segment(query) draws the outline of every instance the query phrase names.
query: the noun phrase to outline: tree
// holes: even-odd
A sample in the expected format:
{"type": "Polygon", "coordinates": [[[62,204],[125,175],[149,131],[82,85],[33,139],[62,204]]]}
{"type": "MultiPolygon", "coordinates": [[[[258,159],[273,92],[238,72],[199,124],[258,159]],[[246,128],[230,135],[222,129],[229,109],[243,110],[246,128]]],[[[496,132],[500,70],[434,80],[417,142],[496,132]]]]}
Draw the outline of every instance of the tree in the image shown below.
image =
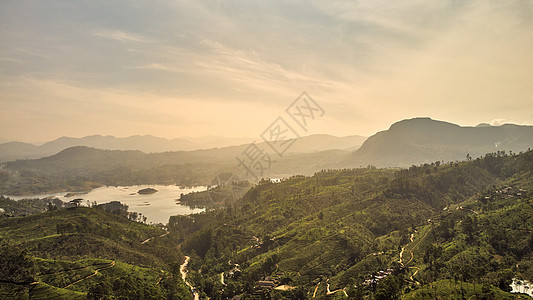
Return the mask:
{"type": "Polygon", "coordinates": [[[497,280],[497,285],[500,289],[504,291],[509,292],[512,290],[511,286],[514,276],[513,272],[510,270],[503,270],[498,273],[497,280]]]}
{"type": "Polygon", "coordinates": [[[84,199],[78,198],[76,199],[72,199],[74,200],[68,201],[75,207],[79,207],[81,203],[81,201],[84,199]]]}
{"type": "Polygon", "coordinates": [[[461,225],[462,231],[467,237],[466,241],[470,243],[474,241],[474,237],[476,233],[477,229],[477,220],[470,217],[471,216],[466,216],[461,225]]]}
{"type": "Polygon", "coordinates": [[[437,277],[438,273],[441,268],[438,263],[437,261],[442,255],[443,249],[439,246],[430,245],[426,248],[425,253],[423,259],[424,263],[428,263],[428,268],[431,273],[432,278],[434,281],[437,277]]]}
{"type": "Polygon", "coordinates": [[[87,299],[106,299],[110,298],[108,296],[111,292],[111,290],[107,282],[99,282],[90,287],[90,288],[87,294],[87,299]]]}
{"type": "Polygon", "coordinates": [[[401,289],[401,282],[396,275],[389,275],[378,284],[376,289],[375,298],[377,300],[387,300],[398,299],[400,295],[401,289]]]}
{"type": "Polygon", "coordinates": [[[48,211],[52,211],[57,210],[57,205],[56,207],[53,203],[52,205],[52,202],[49,202],[48,205],[47,209],[48,211]]]}
{"type": "Polygon", "coordinates": [[[136,221],[137,221],[138,215],[138,213],[136,212],[129,212],[128,216],[129,220],[136,221]]]}
{"type": "Polygon", "coordinates": [[[433,232],[436,236],[436,238],[445,241],[453,237],[454,233],[453,234],[454,228],[454,224],[453,220],[449,219],[444,219],[440,224],[436,225],[433,232]]]}
{"type": "Polygon", "coordinates": [[[30,283],[35,282],[35,269],[33,260],[28,256],[26,252],[9,245],[4,245],[0,247],[0,274],[1,282],[6,284],[2,286],[2,294],[8,294],[9,298],[16,299],[25,298],[26,290],[30,283]]]}

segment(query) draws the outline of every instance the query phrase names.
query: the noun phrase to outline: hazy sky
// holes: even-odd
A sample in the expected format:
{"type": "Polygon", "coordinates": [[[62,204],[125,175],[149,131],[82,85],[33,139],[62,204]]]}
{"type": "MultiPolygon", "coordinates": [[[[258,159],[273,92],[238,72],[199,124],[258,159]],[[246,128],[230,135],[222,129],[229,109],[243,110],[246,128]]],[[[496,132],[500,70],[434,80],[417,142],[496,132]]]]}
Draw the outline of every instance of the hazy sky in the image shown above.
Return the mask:
{"type": "Polygon", "coordinates": [[[121,137],[137,134],[150,134],[165,137],[216,135],[257,137],[280,115],[302,91],[306,91],[324,108],[325,116],[310,123],[308,133],[328,133],[336,135],[370,135],[401,119],[423,115],[464,125],[490,121],[533,124],[533,1],[498,0],[462,1],[457,0],[359,1],[219,1],[95,0],[85,1],[5,0],[0,2],[0,137],[12,140],[43,141],[63,136],[83,136],[93,134],[109,134],[121,137]]]}

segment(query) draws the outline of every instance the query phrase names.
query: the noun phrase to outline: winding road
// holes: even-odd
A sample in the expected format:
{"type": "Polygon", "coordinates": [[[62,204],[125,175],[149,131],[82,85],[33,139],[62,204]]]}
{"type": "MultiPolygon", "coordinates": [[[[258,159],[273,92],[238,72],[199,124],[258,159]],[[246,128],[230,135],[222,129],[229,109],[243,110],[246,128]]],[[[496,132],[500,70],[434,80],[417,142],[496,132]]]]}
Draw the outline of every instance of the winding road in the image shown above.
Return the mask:
{"type": "Polygon", "coordinates": [[[348,295],[345,290],[345,288],[343,289],[339,289],[332,291],[330,291],[330,285],[328,282],[327,286],[327,290],[326,295],[331,295],[341,291],[344,292],[345,296],[348,297],[348,295]]]}
{"type": "MultiPolygon", "coordinates": [[[[409,244],[409,243],[402,247],[402,248],[399,255],[399,263],[403,266],[404,266],[410,263],[414,258],[413,250],[420,244],[422,240],[424,240],[427,235],[431,230],[431,228],[429,228],[425,233],[418,241],[409,251],[411,258],[404,265],[403,260],[403,255],[406,248],[409,244]]],[[[420,271],[420,268],[415,266],[408,267],[417,270],[410,276],[410,280],[415,282],[419,285],[421,284],[417,281],[412,278],[420,271]]],[[[412,233],[410,237],[410,243],[414,242],[414,233],[412,233]]]]}
{"type": "Polygon", "coordinates": [[[220,280],[221,284],[225,286],[226,284],[224,281],[224,272],[220,273],[220,280]]]}
{"type": "Polygon", "coordinates": [[[407,246],[403,246],[400,252],[399,257],[399,262],[403,267],[404,265],[402,262],[403,256],[403,252],[404,254],[405,248],[407,246]]]}
{"type": "MultiPolygon", "coordinates": [[[[346,291],[346,288],[334,290],[335,291],[330,291],[330,284],[328,283],[329,279],[325,282],[327,283],[327,288],[326,295],[331,295],[342,291],[347,298],[348,296],[348,295],[346,291]]],[[[320,284],[322,282],[319,282],[316,286],[313,293],[313,297],[311,298],[315,298],[320,284]]]]}
{"type": "Polygon", "coordinates": [[[411,268],[415,268],[416,270],[410,277],[409,279],[412,281],[416,282],[419,286],[421,284],[417,281],[412,278],[420,271],[420,268],[415,266],[416,267],[408,267],[411,268]]]}
{"type": "Polygon", "coordinates": [[[313,294],[313,298],[317,297],[316,296],[317,291],[320,284],[320,282],[319,282],[316,287],[313,294]]]}
{"type": "Polygon", "coordinates": [[[413,260],[414,256],[413,251],[421,242],[422,241],[424,240],[427,235],[431,230],[431,228],[429,228],[426,232],[413,247],[413,249],[412,247],[410,251],[411,257],[411,258],[406,264],[410,263],[413,260]]]}
{"type": "Polygon", "coordinates": [[[200,299],[199,294],[196,290],[190,283],[186,281],[187,273],[188,273],[186,269],[187,266],[190,260],[190,258],[189,256],[185,256],[185,260],[183,264],[180,265],[180,271],[182,279],[185,283],[191,290],[193,294],[194,300],[198,300],[200,299]]]}
{"type": "Polygon", "coordinates": [[[115,262],[114,260],[109,264],[111,265],[101,268],[95,269],[95,271],[94,273],[87,276],[76,281],[71,283],[63,288],[67,288],[73,285],[89,278],[94,276],[98,274],[99,271],[107,269],[115,266],[115,262]]]}
{"type": "MultiPolygon", "coordinates": [[[[151,237],[153,238],[149,238],[141,242],[141,244],[144,244],[155,238],[158,238],[156,237],[151,237]]],[[[160,238],[165,236],[169,234],[170,232],[167,231],[167,232],[159,236],[158,237],[160,238]]]]}

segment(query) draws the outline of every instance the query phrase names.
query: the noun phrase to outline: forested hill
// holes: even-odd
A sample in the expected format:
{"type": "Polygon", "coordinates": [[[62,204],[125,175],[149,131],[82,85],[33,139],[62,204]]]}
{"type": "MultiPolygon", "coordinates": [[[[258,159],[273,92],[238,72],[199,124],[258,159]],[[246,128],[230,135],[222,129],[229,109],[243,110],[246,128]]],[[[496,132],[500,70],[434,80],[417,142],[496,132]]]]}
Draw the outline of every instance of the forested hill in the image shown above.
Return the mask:
{"type": "Polygon", "coordinates": [[[9,161],[20,159],[26,159],[39,158],[56,154],[65,149],[78,146],[83,146],[106,150],[138,150],[147,153],[173,151],[188,151],[244,144],[251,141],[251,139],[245,138],[233,138],[214,137],[199,139],[168,139],[147,135],[142,136],[138,135],[122,138],[111,136],[92,135],[80,138],[66,137],[62,137],[45,143],[41,145],[17,142],[9,142],[0,144],[0,162],[9,161]]]}
{"type": "MultiPolygon", "coordinates": [[[[81,146],[66,149],[52,156],[31,160],[25,160],[3,163],[0,169],[0,194],[9,195],[28,195],[56,191],[85,191],[97,186],[104,185],[167,184],[190,185],[202,185],[219,184],[214,180],[219,174],[244,173],[243,169],[239,169],[237,159],[249,145],[217,149],[155,153],[147,154],[137,151],[103,150],[81,146]]],[[[331,165],[332,162],[346,161],[350,158],[351,152],[347,150],[328,150],[311,153],[287,153],[281,158],[271,154],[271,163],[265,163],[264,176],[281,177],[296,174],[312,174],[316,171],[331,165]]]]}
{"type": "Polygon", "coordinates": [[[533,126],[524,126],[509,124],[499,126],[481,125],[474,127],[462,127],[451,123],[424,118],[414,118],[394,123],[389,129],[378,133],[368,138],[361,147],[354,154],[354,161],[363,165],[371,164],[380,167],[404,167],[437,161],[447,161],[466,160],[467,153],[471,158],[476,158],[492,152],[503,151],[519,153],[533,147],[533,126]]]}
{"type": "Polygon", "coordinates": [[[234,295],[272,297],[276,299],[343,299],[346,295],[354,299],[396,299],[403,295],[407,299],[461,298],[482,299],[517,299],[509,293],[513,278],[533,280],[533,151],[518,155],[504,155],[500,152],[467,162],[442,164],[434,163],[402,170],[376,169],[333,170],[320,172],[311,177],[296,176],[278,183],[263,181],[226,209],[185,217],[171,217],[169,227],[184,237],[183,251],[191,257],[191,278],[204,294],[212,298],[230,298],[234,295]]]}
{"type": "Polygon", "coordinates": [[[190,290],[181,279],[180,266],[184,257],[178,247],[179,242],[175,234],[167,234],[163,229],[129,220],[124,216],[110,213],[98,208],[78,207],[54,210],[25,217],[6,218],[4,214],[0,216],[0,299],[192,299],[190,290]]]}
{"type": "Polygon", "coordinates": [[[520,296],[509,293],[513,280],[533,280],[533,151],[522,154],[491,153],[482,158],[459,163],[432,163],[401,170],[366,168],[321,171],[310,177],[296,176],[275,183],[264,179],[239,199],[227,198],[227,207],[196,215],[171,217],[167,230],[134,222],[123,217],[94,208],[75,208],[55,210],[29,216],[0,219],[0,272],[5,275],[0,281],[1,297],[50,297],[76,299],[99,299],[105,296],[135,299],[190,299],[190,291],[180,278],[179,266],[184,254],[190,256],[188,279],[204,299],[230,299],[238,294],[244,299],[367,299],[462,299],[515,299],[520,296]]]}
{"type": "Polygon", "coordinates": [[[86,191],[101,185],[170,184],[187,185],[203,185],[218,184],[220,176],[234,173],[238,175],[235,181],[246,180],[255,181],[262,177],[283,178],[295,175],[310,175],[319,170],[373,166],[382,167],[407,167],[424,163],[459,161],[481,157],[486,153],[519,153],[533,147],[533,126],[521,126],[515,125],[464,127],[427,118],[416,118],[395,123],[387,130],[373,135],[364,142],[360,149],[353,151],[365,138],[353,136],[339,138],[326,135],[314,135],[301,138],[291,145],[282,156],[278,155],[265,143],[254,144],[266,155],[261,163],[261,174],[256,178],[252,176],[244,179],[245,170],[236,158],[242,159],[251,144],[213,149],[189,151],[178,151],[146,154],[140,151],[126,150],[104,150],[81,146],[66,149],[54,155],[37,159],[15,161],[3,163],[0,167],[0,194],[9,195],[29,195],[47,192],[72,191],[86,191]]]}

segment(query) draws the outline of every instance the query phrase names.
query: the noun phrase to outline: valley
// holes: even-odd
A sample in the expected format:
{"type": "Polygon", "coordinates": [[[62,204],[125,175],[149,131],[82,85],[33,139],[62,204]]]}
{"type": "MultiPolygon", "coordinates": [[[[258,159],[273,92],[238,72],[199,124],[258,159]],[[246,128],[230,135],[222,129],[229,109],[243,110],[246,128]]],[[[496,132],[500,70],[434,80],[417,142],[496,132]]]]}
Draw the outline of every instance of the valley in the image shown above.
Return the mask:
{"type": "Polygon", "coordinates": [[[288,155],[272,165],[271,173],[290,168],[294,171],[306,169],[305,175],[290,175],[255,181],[245,177],[226,183],[231,173],[219,173],[225,159],[236,153],[232,150],[220,156],[210,156],[213,169],[197,167],[206,156],[195,157],[192,153],[147,154],[76,147],[42,159],[4,163],[3,172],[16,175],[3,182],[3,191],[28,191],[47,192],[47,198],[28,200],[26,195],[1,199],[0,236],[5,257],[14,257],[0,265],[16,269],[16,277],[4,280],[0,287],[3,295],[38,297],[42,295],[66,295],[71,298],[97,299],[103,295],[129,295],[133,297],[180,299],[402,299],[489,297],[493,299],[527,298],[525,294],[515,295],[517,281],[533,281],[533,195],[533,151],[499,151],[463,161],[437,161],[404,167],[378,168],[371,164],[364,167],[350,167],[349,159],[359,153],[342,150],[288,155]],[[77,192],[70,178],[75,173],[80,186],[120,183],[145,182],[147,174],[153,174],[153,184],[95,188],[90,193],[77,192]],[[179,186],[180,174],[187,174],[192,182],[203,182],[210,186],[187,189],[179,186]],[[183,204],[198,208],[180,214],[159,203],[183,204]],[[151,226],[142,216],[150,216],[147,210],[166,210],[151,226]],[[169,178],[159,172],[174,160],[180,173],[169,172],[169,178]],[[188,160],[190,168],[203,173],[199,178],[183,169],[179,159],[188,160]],[[55,185],[62,192],[56,195],[47,183],[60,182],[65,177],[65,185],[55,185]],[[156,185],[172,178],[176,181],[171,185],[156,185]],[[129,284],[135,284],[139,289],[123,290],[129,284]],[[146,174],[143,164],[156,168],[146,174]],[[115,171],[125,166],[130,166],[121,173],[115,171]],[[92,205],[85,207],[78,205],[87,201],[92,205]],[[345,167],[325,168],[337,164],[345,167]]]}
{"type": "Polygon", "coordinates": [[[531,256],[531,195],[531,151],[521,156],[489,158],[437,167],[414,167],[404,171],[367,169],[320,172],[311,177],[296,177],[284,180],[280,183],[262,182],[229,209],[190,217],[172,217],[169,228],[189,237],[182,246],[184,251],[191,253],[191,278],[207,297],[224,298],[234,293],[257,297],[327,299],[332,296],[339,297],[344,289],[350,298],[392,299],[401,295],[407,299],[471,296],[485,294],[498,299],[516,299],[509,293],[514,275],[525,279],[531,275],[529,268],[531,256]],[[522,171],[505,174],[500,172],[512,165],[522,171]],[[294,286],[291,290],[268,288],[272,286],[294,286]],[[228,260],[239,266],[237,274],[228,260]],[[224,273],[224,285],[220,280],[220,271],[224,273]],[[499,245],[502,234],[506,236],[499,245]],[[457,177],[462,181],[453,183],[457,177]]]}
{"type": "Polygon", "coordinates": [[[83,300],[498,300],[533,299],[533,0],[486,1],[482,0],[396,1],[204,0],[48,1],[0,1],[0,300],[83,300]]]}

